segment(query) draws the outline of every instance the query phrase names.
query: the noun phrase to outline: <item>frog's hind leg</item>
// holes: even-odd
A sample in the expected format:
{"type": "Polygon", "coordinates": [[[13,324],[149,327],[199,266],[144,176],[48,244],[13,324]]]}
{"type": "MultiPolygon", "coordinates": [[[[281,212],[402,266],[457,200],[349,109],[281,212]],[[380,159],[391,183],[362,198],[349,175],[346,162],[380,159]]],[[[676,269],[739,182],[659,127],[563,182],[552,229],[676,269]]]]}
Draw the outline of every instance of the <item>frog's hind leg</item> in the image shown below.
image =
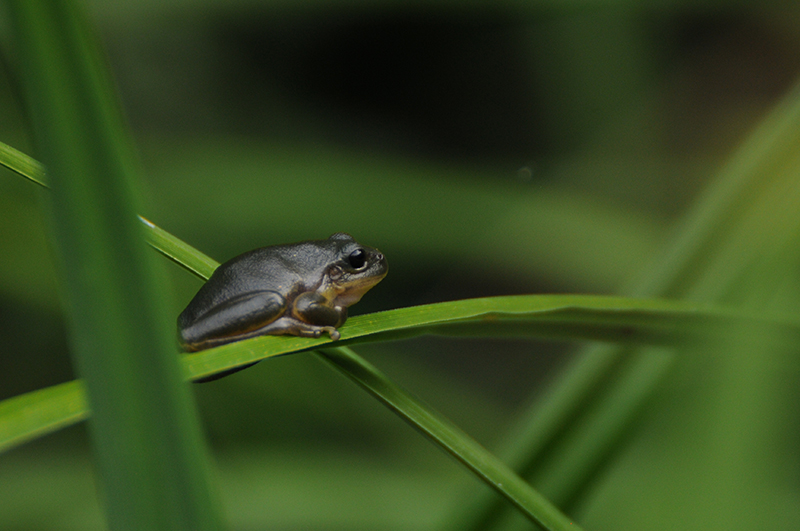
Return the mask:
{"type": "Polygon", "coordinates": [[[286,305],[285,299],[278,293],[270,291],[248,293],[231,299],[193,320],[184,312],[179,317],[179,339],[184,350],[193,352],[232,342],[258,334],[253,332],[263,328],[273,322],[284,312],[286,305]]]}

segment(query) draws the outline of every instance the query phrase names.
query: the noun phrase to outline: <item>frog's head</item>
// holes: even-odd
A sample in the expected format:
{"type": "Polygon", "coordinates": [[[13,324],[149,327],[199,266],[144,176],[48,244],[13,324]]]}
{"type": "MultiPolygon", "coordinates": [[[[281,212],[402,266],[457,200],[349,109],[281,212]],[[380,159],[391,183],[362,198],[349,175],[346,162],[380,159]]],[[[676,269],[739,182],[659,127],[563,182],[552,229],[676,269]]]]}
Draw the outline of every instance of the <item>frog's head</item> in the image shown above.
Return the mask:
{"type": "Polygon", "coordinates": [[[335,258],[327,269],[327,276],[331,286],[336,292],[334,303],[339,306],[347,307],[358,302],[365,293],[384,278],[389,270],[385,256],[378,250],[358,243],[347,233],[335,233],[327,240],[335,247],[335,258]]]}

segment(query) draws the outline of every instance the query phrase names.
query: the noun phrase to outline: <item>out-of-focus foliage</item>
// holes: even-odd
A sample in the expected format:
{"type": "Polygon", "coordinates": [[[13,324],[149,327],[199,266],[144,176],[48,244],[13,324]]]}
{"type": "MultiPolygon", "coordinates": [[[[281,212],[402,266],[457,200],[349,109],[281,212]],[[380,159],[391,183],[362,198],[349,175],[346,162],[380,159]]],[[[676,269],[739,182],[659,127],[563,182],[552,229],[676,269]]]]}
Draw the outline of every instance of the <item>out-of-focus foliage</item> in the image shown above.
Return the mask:
{"type": "MultiPolygon", "coordinates": [[[[257,246],[321,237],[343,230],[386,253],[392,268],[387,279],[355,307],[353,313],[474,296],[539,292],[613,293],[643,276],[706,184],[768,109],[789,90],[800,68],[800,10],[740,2],[734,7],[661,2],[657,7],[508,2],[486,7],[457,4],[271,2],[139,3],[95,2],[91,6],[149,177],[150,208],[142,214],[220,261],[257,246]]],[[[301,354],[272,360],[195,391],[216,454],[231,528],[362,529],[432,529],[446,517],[474,482],[393,417],[315,359],[301,354]]],[[[797,358],[766,338],[733,336],[730,344],[685,353],[647,422],[572,514],[588,529],[720,529],[755,521],[798,525],[796,397],[797,358]],[[740,490],[744,476],[753,488],[740,490]]],[[[501,445],[511,420],[558,375],[568,346],[525,342],[420,340],[359,348],[375,363],[492,449],[501,445]]],[[[71,379],[52,265],[34,187],[0,167],[0,329],[5,340],[0,363],[0,399],[71,379]]],[[[3,529],[100,529],[82,428],[75,428],[3,456],[0,525],[3,529]]],[[[757,311],[797,313],[797,261],[790,255],[755,266],[737,282],[735,301],[757,311]],[[780,279],[780,289],[760,289],[765,278],[780,279]]],[[[0,141],[34,154],[16,84],[14,51],[4,47],[0,84],[0,141]]],[[[175,316],[200,285],[198,280],[171,266],[175,316]]],[[[0,47],[8,41],[0,15],[0,47]]]]}

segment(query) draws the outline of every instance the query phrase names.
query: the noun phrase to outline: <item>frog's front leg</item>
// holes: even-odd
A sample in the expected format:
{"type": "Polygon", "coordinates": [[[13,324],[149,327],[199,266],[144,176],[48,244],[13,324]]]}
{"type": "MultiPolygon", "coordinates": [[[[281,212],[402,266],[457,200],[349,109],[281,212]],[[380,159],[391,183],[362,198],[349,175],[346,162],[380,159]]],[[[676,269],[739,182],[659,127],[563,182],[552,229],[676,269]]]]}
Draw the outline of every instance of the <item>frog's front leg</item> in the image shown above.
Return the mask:
{"type": "Polygon", "coordinates": [[[327,332],[333,340],[338,340],[341,334],[335,329],[341,325],[347,320],[347,307],[333,306],[322,294],[315,292],[308,292],[302,294],[295,299],[291,314],[301,322],[309,325],[306,329],[299,331],[301,335],[315,337],[319,337],[322,332],[327,332]]]}
{"type": "Polygon", "coordinates": [[[286,300],[279,294],[272,291],[259,291],[248,293],[232,298],[200,316],[193,316],[188,313],[188,308],[178,318],[180,343],[186,351],[198,351],[260,334],[259,330],[273,322],[283,314],[286,308],[286,300]]]}

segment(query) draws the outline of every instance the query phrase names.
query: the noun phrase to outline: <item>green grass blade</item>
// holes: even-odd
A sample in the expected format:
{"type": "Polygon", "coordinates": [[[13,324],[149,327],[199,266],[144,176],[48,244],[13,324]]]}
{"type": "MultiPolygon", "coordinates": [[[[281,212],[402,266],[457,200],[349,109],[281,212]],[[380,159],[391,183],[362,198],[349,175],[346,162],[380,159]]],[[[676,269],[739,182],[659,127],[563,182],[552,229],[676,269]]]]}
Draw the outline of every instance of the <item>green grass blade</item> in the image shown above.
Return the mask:
{"type": "Polygon", "coordinates": [[[203,280],[207,280],[219,265],[217,262],[151,222],[140,215],[139,219],[147,229],[146,234],[147,241],[153,248],[172,261],[203,280]]]}
{"type": "Polygon", "coordinates": [[[175,355],[174,337],[152,258],[146,251],[143,231],[135,216],[135,167],[111,88],[81,12],[67,0],[20,0],[11,2],[11,28],[16,32],[19,60],[36,143],[49,170],[50,193],[46,197],[46,206],[62,276],[73,363],[85,383],[92,413],[90,429],[110,529],[163,529],[212,530],[221,527],[197,415],[175,355]]]}
{"type": "MultiPolygon", "coordinates": [[[[148,243],[163,255],[205,281],[219,264],[209,257],[157,226],[146,218],[139,216],[140,220],[146,228],[146,235],[148,243]]],[[[48,189],[49,187],[44,166],[36,160],[4,143],[0,142],[0,165],[4,166],[34,183],[48,189]]]]}
{"type": "Polygon", "coordinates": [[[757,201],[773,187],[777,187],[782,195],[789,194],[793,183],[797,182],[798,150],[800,143],[800,85],[796,85],[768,114],[733,155],[682,221],[674,241],[660,260],[655,261],[645,276],[627,290],[628,294],[639,297],[687,297],[708,301],[719,300],[732,285],[731,276],[739,275],[750,263],[761,259],[761,244],[774,242],[773,236],[782,237],[788,233],[777,211],[760,211],[757,201]],[[771,221],[774,227],[772,233],[762,230],[749,235],[752,239],[745,242],[741,229],[744,221],[755,217],[762,223],[771,221]],[[732,244],[736,250],[733,263],[714,264],[710,262],[725,260],[717,254],[732,244]]]}
{"type": "Polygon", "coordinates": [[[620,434],[630,429],[632,425],[676,361],[673,353],[653,349],[654,351],[631,357],[625,360],[615,372],[617,378],[608,385],[607,391],[599,394],[587,412],[571,426],[573,436],[565,440],[570,444],[559,445],[551,450],[535,474],[528,479],[549,496],[558,500],[566,506],[572,506],[575,498],[586,485],[586,478],[591,477],[614,452],[620,434]]]}
{"type": "MultiPolygon", "coordinates": [[[[263,336],[183,356],[184,373],[187,379],[198,379],[268,358],[317,349],[321,347],[400,339],[423,334],[443,334],[461,336],[524,336],[677,345],[704,339],[715,339],[731,327],[739,329],[769,330],[800,337],[800,323],[793,320],[768,320],[688,302],[628,299],[615,297],[566,295],[528,295],[463,300],[398,309],[352,317],[341,329],[342,337],[337,343],[325,337],[316,339],[288,336],[263,336]]],[[[573,403],[601,370],[614,362],[599,354],[594,357],[595,363],[577,377],[570,391],[571,400],[565,396],[553,404],[573,403]]],[[[0,428],[5,429],[7,445],[0,439],[0,451],[10,448],[17,441],[28,440],[32,433],[47,433],[47,424],[3,426],[4,418],[0,416],[0,428]]],[[[41,408],[56,409],[48,394],[43,394],[38,398],[41,408]]],[[[553,422],[561,415],[553,413],[553,422]]],[[[67,413],[62,422],[68,422],[67,413]]]]}
{"type": "Polygon", "coordinates": [[[83,381],[75,380],[17,396],[0,402],[0,451],[15,447],[49,433],[89,418],[90,412],[83,381]]]}
{"type": "MultiPolygon", "coordinates": [[[[635,421],[675,363],[675,356],[670,352],[650,352],[643,356],[630,356],[614,371],[616,376],[602,391],[595,394],[595,400],[584,414],[573,420],[568,427],[572,436],[564,438],[565,443],[540,450],[541,459],[535,472],[527,480],[549,499],[558,500],[561,507],[570,507],[574,505],[574,498],[583,494],[587,486],[585,478],[594,476],[614,453],[621,432],[626,433],[632,429],[635,421]],[[643,358],[647,358],[647,363],[642,363],[643,358]]],[[[467,510],[447,526],[453,529],[529,529],[529,527],[516,511],[506,510],[481,514],[485,519],[477,521],[473,512],[467,510]]]]}
{"type": "Polygon", "coordinates": [[[488,485],[509,501],[532,521],[549,530],[580,530],[578,526],[526,483],[503,463],[454,425],[390,381],[374,367],[356,355],[348,347],[322,350],[318,355],[356,383],[420,431],[463,464],[488,485]]]}
{"type": "Polygon", "coordinates": [[[31,157],[1,142],[0,143],[0,165],[4,166],[18,174],[43,187],[47,187],[45,173],[43,165],[31,157]]]}
{"type": "Polygon", "coordinates": [[[480,298],[403,308],[353,317],[340,329],[341,339],[335,342],[326,337],[316,338],[262,336],[185,356],[187,376],[192,379],[201,378],[270,357],[315,349],[328,345],[350,345],[368,342],[395,340],[426,334],[434,335],[550,338],[606,341],[629,344],[678,345],[720,337],[729,327],[780,330],[784,333],[800,336],[800,324],[793,320],[770,320],[688,302],[628,299],[615,297],[568,295],[523,295],[517,296],[480,298]]]}

